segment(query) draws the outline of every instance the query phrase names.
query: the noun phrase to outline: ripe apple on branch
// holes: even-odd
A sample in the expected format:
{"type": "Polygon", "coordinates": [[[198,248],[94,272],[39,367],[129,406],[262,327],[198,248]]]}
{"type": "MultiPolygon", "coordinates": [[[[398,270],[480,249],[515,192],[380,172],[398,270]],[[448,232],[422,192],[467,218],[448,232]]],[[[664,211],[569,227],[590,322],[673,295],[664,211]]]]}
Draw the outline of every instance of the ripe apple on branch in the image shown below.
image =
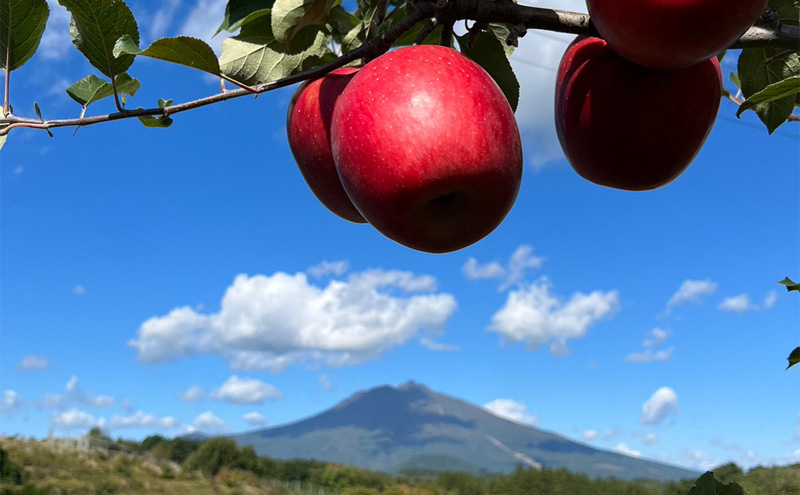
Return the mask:
{"type": "Polygon", "coordinates": [[[519,38],[532,28],[581,35],[564,54],[555,91],[555,125],[567,159],[580,175],[596,183],[621,189],[644,190],[664,186],[682,173],[698,153],[715,120],[721,95],[740,103],[740,113],[753,108],[771,132],[785,121],[799,120],[794,111],[800,101],[800,6],[793,0],[759,0],[587,0],[589,15],[520,5],[506,0],[358,0],[353,11],[328,0],[230,0],[219,30],[235,34],[224,41],[219,58],[204,41],[183,36],[160,39],[141,49],[135,17],[123,0],[58,0],[72,14],[71,36],[76,47],[105,78],[91,75],[67,88],[68,95],[81,105],[80,117],[45,121],[36,105],[36,118],[16,116],[10,104],[10,74],[34,56],[50,11],[45,0],[0,0],[0,63],[5,72],[3,115],[0,119],[0,147],[12,129],[27,128],[46,130],[137,118],[147,127],[170,127],[173,116],[189,110],[306,81],[292,100],[287,118],[288,140],[302,173],[317,198],[334,213],[353,222],[368,222],[394,241],[427,252],[448,252],[466,247],[490,233],[506,216],[516,197],[522,174],[521,141],[513,115],[521,89],[507,60],[519,38]],[[127,73],[137,57],[147,57],[204,71],[238,87],[183,104],[160,100],[157,107],[129,109],[124,106],[142,84],[127,73]],[[735,96],[723,89],[717,55],[729,48],[741,48],[735,96]],[[86,117],[87,107],[105,97],[113,98],[117,112],[86,117]],[[453,25],[460,20],[475,21],[467,34],[454,36],[453,25]],[[647,88],[660,92],[658,102],[645,94],[647,88]],[[439,48],[420,46],[389,51],[400,46],[442,44],[439,48]]]}

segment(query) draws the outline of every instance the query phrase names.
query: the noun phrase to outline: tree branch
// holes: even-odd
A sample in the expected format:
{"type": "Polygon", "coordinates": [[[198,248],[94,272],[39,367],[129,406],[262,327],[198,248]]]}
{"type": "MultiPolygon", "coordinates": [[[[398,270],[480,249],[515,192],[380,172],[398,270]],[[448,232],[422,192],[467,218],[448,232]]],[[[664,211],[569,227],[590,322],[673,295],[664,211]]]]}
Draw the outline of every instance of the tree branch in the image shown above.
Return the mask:
{"type": "MultiPolygon", "coordinates": [[[[230,82],[239,85],[241,89],[226,91],[204,98],[168,107],[121,111],[113,114],[71,119],[41,121],[16,117],[6,114],[0,121],[0,125],[7,124],[0,132],[0,136],[17,127],[44,129],[73,126],[85,126],[111,121],[144,116],[167,116],[243,96],[262,93],[310,79],[320,77],[335,69],[359,59],[372,59],[388,51],[396,40],[420,21],[433,18],[446,19],[449,23],[456,20],[472,20],[484,25],[490,23],[504,23],[516,26],[518,38],[526,30],[535,29],[580,35],[599,36],[586,14],[519,5],[511,1],[467,0],[408,0],[409,16],[401,22],[368,41],[360,47],[322,66],[275,81],[251,87],[245,87],[227,78],[230,82]]],[[[785,48],[795,50],[800,48],[800,27],[768,23],[764,26],[752,27],[730,48],[785,48]]]]}

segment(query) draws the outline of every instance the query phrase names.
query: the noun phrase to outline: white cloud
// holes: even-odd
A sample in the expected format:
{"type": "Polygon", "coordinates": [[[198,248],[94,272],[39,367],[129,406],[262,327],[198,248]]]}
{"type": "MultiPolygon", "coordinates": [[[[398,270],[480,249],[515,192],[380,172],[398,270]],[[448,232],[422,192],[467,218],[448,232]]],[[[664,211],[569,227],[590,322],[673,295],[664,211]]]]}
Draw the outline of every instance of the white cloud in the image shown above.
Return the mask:
{"type": "Polygon", "coordinates": [[[80,296],[85,294],[86,292],[85,288],[83,286],[79,285],[78,285],[73,288],[73,293],[80,296]]]}
{"type": "Polygon", "coordinates": [[[322,374],[319,378],[319,383],[322,388],[326,390],[331,390],[334,388],[334,384],[332,380],[329,375],[325,374],[322,374]]]}
{"type": "MultiPolygon", "coordinates": [[[[575,37],[574,35],[534,31],[529,31],[527,35],[519,40],[519,47],[510,60],[516,76],[520,83],[520,98],[516,116],[523,138],[524,153],[534,170],[538,170],[563,157],[561,149],[556,135],[554,121],[554,92],[557,68],[568,45],[575,37]]],[[[587,12],[584,0],[540,0],[536,2],[537,7],[554,8],[579,12],[587,12]]]]}
{"type": "Polygon", "coordinates": [[[457,306],[453,295],[430,293],[436,291],[436,279],[429,276],[417,276],[409,272],[371,270],[350,275],[346,280],[330,280],[324,288],[313,284],[303,272],[292,275],[280,272],[271,275],[237,276],[224,295],[219,314],[203,315],[188,307],[176,308],[166,316],[150,318],[141,325],[136,338],[128,343],[138,351],[138,359],[143,362],[157,362],[206,354],[215,354],[227,359],[235,370],[268,369],[278,371],[295,362],[310,361],[336,366],[357,364],[376,358],[390,348],[401,345],[421,331],[440,333],[457,306]]]}
{"type": "Polygon", "coordinates": [[[582,433],[581,438],[583,440],[587,442],[589,442],[594,440],[599,437],[599,433],[597,430],[591,429],[587,429],[582,433]]]}
{"type": "Polygon", "coordinates": [[[89,395],[84,391],[75,375],[73,374],[65,386],[65,393],[55,394],[49,393],[45,395],[42,401],[42,406],[46,408],[60,409],[77,406],[96,408],[108,408],[115,404],[117,398],[107,395],[89,395]]]}
{"type": "Polygon", "coordinates": [[[607,429],[603,432],[602,436],[604,440],[610,440],[616,438],[620,434],[619,430],[615,429],[607,429]]]}
{"type": "Polygon", "coordinates": [[[640,457],[642,452],[634,450],[629,447],[624,443],[619,443],[614,450],[619,453],[629,456],[634,457],[640,457]]]}
{"type": "Polygon", "coordinates": [[[22,399],[16,391],[8,389],[3,391],[2,400],[0,400],[0,412],[1,412],[9,416],[13,415],[22,403],[22,399]]]}
{"type": "Polygon", "coordinates": [[[672,334],[671,331],[665,330],[658,328],[653,328],[649,333],[649,337],[642,342],[642,345],[646,348],[651,348],[660,346],[668,337],[672,334]]]}
{"type": "Polygon", "coordinates": [[[420,345],[432,351],[439,352],[456,352],[461,350],[460,346],[456,345],[453,345],[435,341],[426,337],[420,338],[420,345]]]}
{"type": "Polygon", "coordinates": [[[150,413],[146,413],[142,411],[138,411],[132,415],[125,417],[116,415],[111,419],[110,424],[111,428],[132,428],[155,429],[170,429],[178,427],[180,423],[176,418],[171,416],[163,417],[158,417],[150,413]]]}
{"type": "Polygon", "coordinates": [[[480,265],[474,257],[470,257],[466,263],[462,267],[462,272],[468,279],[473,280],[490,279],[503,278],[505,275],[505,269],[497,262],[491,262],[487,264],[480,265]]]}
{"type": "Polygon", "coordinates": [[[774,306],[777,301],[778,295],[775,290],[770,290],[767,294],[764,299],[763,304],[764,309],[770,309],[774,307],[774,306]]]}
{"type": "Polygon", "coordinates": [[[658,361],[667,361],[671,358],[674,351],[674,347],[658,350],[653,349],[661,345],[671,335],[671,331],[655,328],[648,333],[648,337],[641,343],[645,350],[639,352],[630,353],[626,358],[626,362],[639,363],[644,363],[658,361]]]}
{"type": "Polygon", "coordinates": [[[757,311],[759,308],[751,302],[748,294],[741,294],[736,296],[725,298],[716,308],[722,311],[729,312],[742,313],[748,311],[757,311]]]}
{"type": "Polygon", "coordinates": [[[105,428],[106,422],[104,418],[98,418],[86,412],[73,408],[59,414],[53,414],[50,419],[51,425],[57,428],[64,429],[87,429],[95,427],[105,428]]]}
{"type": "Polygon", "coordinates": [[[247,413],[242,416],[242,419],[251,426],[256,427],[265,426],[267,423],[267,419],[261,414],[257,412],[253,411],[254,412],[247,413]]]}
{"type": "Polygon", "coordinates": [[[188,402],[197,402],[203,399],[205,394],[203,388],[196,385],[191,387],[185,391],[178,394],[178,398],[183,401],[188,402]]]}
{"type": "Polygon", "coordinates": [[[182,0],[161,0],[159,3],[159,8],[152,16],[147,19],[149,26],[148,34],[151,42],[156,39],[165,36],[172,24],[173,19],[178,8],[182,0]]]}
{"type": "Polygon", "coordinates": [[[277,400],[283,397],[280,391],[273,386],[257,379],[247,378],[243,378],[233,375],[220,387],[211,393],[211,398],[218,401],[222,401],[232,404],[257,404],[262,403],[266,400],[277,400]]]}
{"type": "Polygon", "coordinates": [[[651,432],[646,434],[642,442],[646,445],[652,445],[656,444],[659,440],[658,436],[655,433],[651,432]]]}
{"type": "Polygon", "coordinates": [[[642,414],[640,420],[641,424],[647,424],[654,425],[662,422],[671,415],[678,415],[678,409],[677,402],[678,398],[676,393],[672,388],[664,386],[658,389],[653,394],[642,406],[642,414]]]}
{"type": "Polygon", "coordinates": [[[204,40],[210,44],[217,54],[219,54],[221,45],[224,38],[223,33],[213,37],[224,15],[227,0],[197,0],[184,23],[180,31],[182,35],[194,37],[204,40]]]}
{"type": "Polygon", "coordinates": [[[26,371],[37,371],[45,369],[49,363],[49,360],[45,357],[30,355],[26,355],[18,364],[18,369],[26,371]]]}
{"type": "Polygon", "coordinates": [[[540,422],[540,416],[533,414],[529,414],[527,406],[523,403],[508,399],[496,399],[484,405],[484,408],[499,417],[513,421],[521,424],[533,426],[540,422]]]}
{"type": "Polygon", "coordinates": [[[668,347],[670,348],[654,351],[651,349],[647,349],[641,352],[636,352],[629,354],[626,358],[626,362],[637,363],[644,363],[662,361],[667,361],[671,358],[674,351],[674,347],[668,347]]]}
{"type": "Polygon", "coordinates": [[[336,261],[334,262],[324,261],[306,270],[307,273],[314,278],[320,278],[331,275],[336,276],[341,276],[349,270],[349,263],[346,261],[336,261]]]}
{"type": "Polygon", "coordinates": [[[589,328],[605,318],[611,317],[619,311],[619,293],[615,290],[607,292],[595,291],[589,294],[574,293],[568,301],[563,302],[551,294],[549,281],[545,278],[537,282],[510,292],[504,306],[493,316],[489,330],[500,334],[504,340],[513,343],[524,342],[529,349],[535,350],[549,341],[552,354],[561,356],[570,353],[566,345],[568,340],[584,337],[589,328]]]}
{"type": "Polygon", "coordinates": [[[703,280],[690,280],[686,279],[681,285],[677,291],[672,295],[667,305],[667,314],[674,307],[689,303],[697,303],[701,302],[702,298],[712,294],[716,291],[718,284],[709,279],[703,280]]]}
{"type": "Polygon", "coordinates": [[[89,406],[95,408],[107,408],[113,406],[117,398],[111,396],[105,395],[98,395],[100,396],[88,397],[87,396],[86,401],[89,406]]]}
{"type": "Polygon", "coordinates": [[[703,471],[709,471],[720,464],[718,460],[710,456],[699,450],[691,449],[687,449],[682,451],[680,459],[678,463],[688,467],[703,471]]]}
{"type": "Polygon", "coordinates": [[[501,292],[523,281],[528,270],[533,269],[540,269],[545,259],[544,257],[534,256],[532,247],[528,245],[522,245],[515,250],[510,257],[506,267],[495,261],[481,265],[476,259],[471,257],[467,261],[462,267],[462,273],[468,278],[472,280],[489,279],[504,279],[498,290],[501,292]]]}
{"type": "Polygon", "coordinates": [[[24,167],[20,166],[16,166],[13,171],[14,175],[21,175],[24,171],[25,170],[24,167]]]}
{"type": "Polygon", "coordinates": [[[229,428],[223,420],[214,415],[210,410],[201,414],[194,419],[191,426],[191,431],[196,431],[208,434],[220,434],[228,432],[229,428]]]}
{"type": "Polygon", "coordinates": [[[41,57],[46,60],[57,60],[63,58],[73,46],[69,32],[70,15],[66,9],[58,4],[58,0],[47,0],[50,12],[45,31],[42,37],[37,53],[41,57]]]}

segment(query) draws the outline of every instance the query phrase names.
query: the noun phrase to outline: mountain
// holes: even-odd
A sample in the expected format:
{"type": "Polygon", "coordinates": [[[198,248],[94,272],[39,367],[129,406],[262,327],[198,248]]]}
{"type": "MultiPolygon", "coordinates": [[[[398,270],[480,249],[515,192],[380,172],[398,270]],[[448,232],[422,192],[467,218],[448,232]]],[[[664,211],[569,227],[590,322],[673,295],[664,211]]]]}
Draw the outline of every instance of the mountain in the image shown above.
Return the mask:
{"type": "Polygon", "coordinates": [[[316,416],[290,424],[241,434],[234,437],[240,445],[252,445],[258,454],[280,459],[305,458],[348,464],[368,469],[394,473],[412,469],[455,470],[475,473],[510,472],[518,466],[561,468],[595,477],[614,477],[622,479],[648,478],[664,481],[698,477],[697,472],[597,449],[567,439],[558,435],[503,419],[478,406],[435,392],[422,385],[411,382],[398,387],[384,386],[359,393],[316,416]]]}

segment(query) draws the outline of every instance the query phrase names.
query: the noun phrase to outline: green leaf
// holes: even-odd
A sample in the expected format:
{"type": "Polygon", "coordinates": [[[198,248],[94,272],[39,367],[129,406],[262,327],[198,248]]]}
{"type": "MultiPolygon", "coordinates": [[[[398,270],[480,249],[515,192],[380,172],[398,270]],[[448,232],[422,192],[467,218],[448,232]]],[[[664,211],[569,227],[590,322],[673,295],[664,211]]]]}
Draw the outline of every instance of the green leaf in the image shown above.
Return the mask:
{"type": "Polygon", "coordinates": [[[515,49],[514,45],[508,45],[506,42],[511,32],[511,26],[506,24],[494,23],[490,23],[487,31],[495,36],[503,47],[507,58],[511,57],[515,49]]]}
{"type": "Polygon", "coordinates": [[[741,83],[737,74],[733,72],[731,72],[729,76],[730,81],[738,88],[741,88],[741,83]]]}
{"type": "Polygon", "coordinates": [[[739,484],[735,483],[724,484],[715,479],[712,472],[707,472],[698,479],[690,490],[687,495],[746,495],[747,493],[739,484]]]}
{"type": "MultiPolygon", "coordinates": [[[[44,122],[38,102],[34,102],[34,109],[36,114],[42,122],[44,122]]],[[[54,137],[52,133],[49,129],[45,129],[49,137],[54,137]]]]}
{"type": "Polygon", "coordinates": [[[796,283],[789,278],[790,277],[784,277],[786,278],[782,281],[781,281],[777,283],[787,287],[787,291],[800,291],[800,284],[796,283]]]}
{"type": "Polygon", "coordinates": [[[159,108],[165,108],[172,105],[174,101],[173,99],[166,100],[159,98],[158,100],[158,104],[159,108]]]}
{"type": "MultiPolygon", "coordinates": [[[[766,60],[782,51],[777,49],[743,49],[738,62],[738,74],[743,94],[748,99],[771,85],[800,74],[800,56],[795,53],[777,60],[766,66],[766,60]]],[[[788,119],[794,108],[796,96],[791,95],[783,98],[755,105],[754,109],[771,134],[788,119]]]]}
{"type": "Polygon", "coordinates": [[[220,63],[223,73],[239,82],[250,85],[273,81],[318,65],[320,61],[329,51],[328,45],[333,37],[326,27],[308,26],[294,36],[288,47],[277,41],[272,34],[270,16],[264,16],[242,27],[240,35],[223,41],[220,63]]]}
{"type": "Polygon", "coordinates": [[[151,116],[141,116],[137,118],[145,127],[152,128],[167,128],[171,126],[173,122],[172,118],[168,116],[161,116],[157,117],[151,116]]]}
{"type": "Polygon", "coordinates": [[[791,77],[770,85],[761,91],[752,95],[744,101],[737,112],[738,117],[745,111],[754,107],[759,104],[767,103],[789,97],[794,101],[796,94],[800,93],[800,75],[791,77]]]}
{"type": "Polygon", "coordinates": [[[122,0],[59,0],[60,4],[66,8],[72,15],[70,30],[73,42],[95,68],[108,77],[126,72],[133,62],[134,56],[125,54],[118,57],[113,56],[113,52],[116,41],[126,35],[130,36],[134,44],[138,46],[139,36],[137,24],[127,4],[122,0]]]}
{"type": "Polygon", "coordinates": [[[330,10],[341,3],[341,0],[275,0],[272,10],[271,23],[273,34],[276,40],[281,43],[286,44],[291,41],[295,34],[300,32],[304,27],[315,25],[326,25],[330,18],[330,10]]]}
{"type": "Polygon", "coordinates": [[[43,34],[50,11],[46,0],[0,0],[0,68],[10,71],[16,70],[29,60],[36,52],[43,34]]]}
{"type": "Polygon", "coordinates": [[[482,32],[476,39],[473,45],[469,46],[468,42],[469,34],[457,37],[462,53],[483,67],[496,82],[506,97],[514,112],[518,106],[520,85],[505,54],[504,49],[497,37],[493,33],[482,32]]]}
{"type": "Polygon", "coordinates": [[[123,54],[142,56],[186,66],[219,76],[221,73],[219,63],[213,49],[205,42],[199,39],[185,36],[157,39],[146,50],[140,50],[131,37],[123,36],[115,44],[113,52],[114,56],[119,56],[123,54]]]}
{"type": "Polygon", "coordinates": [[[782,23],[788,25],[800,25],[800,0],[769,0],[769,7],[777,11],[782,23]]]}
{"type": "Polygon", "coordinates": [[[786,369],[788,370],[788,369],[797,364],[800,363],[800,347],[799,347],[797,348],[796,348],[792,351],[787,359],[789,363],[786,369]]]}
{"type": "Polygon", "coordinates": [[[229,0],[226,6],[225,14],[222,23],[215,33],[215,36],[222,31],[234,32],[247,23],[263,15],[269,14],[275,0],[229,0]]]}
{"type": "MultiPolygon", "coordinates": [[[[111,83],[93,75],[89,75],[73,84],[66,90],[67,94],[83,108],[82,116],[89,104],[102,99],[113,96],[113,87],[111,83]]],[[[141,85],[139,81],[131,77],[127,74],[121,74],[115,78],[118,94],[124,95],[135,96],[141,85]]]]}

